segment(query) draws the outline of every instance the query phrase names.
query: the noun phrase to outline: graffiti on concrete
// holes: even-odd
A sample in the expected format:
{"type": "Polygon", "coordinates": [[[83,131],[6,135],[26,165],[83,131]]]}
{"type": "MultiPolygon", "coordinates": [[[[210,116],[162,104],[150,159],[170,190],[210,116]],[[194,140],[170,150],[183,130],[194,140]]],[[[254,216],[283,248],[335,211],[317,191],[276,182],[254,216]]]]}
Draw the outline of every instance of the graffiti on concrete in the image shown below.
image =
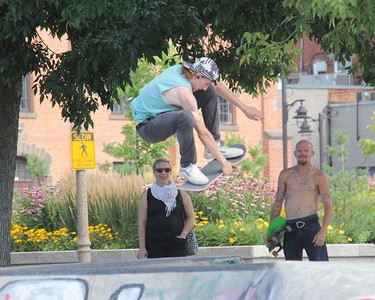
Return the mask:
{"type": "Polygon", "coordinates": [[[86,281],[81,279],[41,279],[19,280],[11,281],[4,285],[0,290],[0,299],[9,300],[45,300],[78,299],[86,300],[88,292],[88,285],[86,281]]]}
{"type": "MultiPolygon", "coordinates": [[[[0,290],[0,299],[5,300],[88,300],[89,285],[87,281],[79,278],[74,279],[70,278],[52,278],[50,279],[41,279],[19,280],[11,281],[4,285],[0,290]]],[[[109,300],[141,300],[144,290],[144,284],[124,284],[112,294],[109,300]]]]}
{"type": "MultiPolygon", "coordinates": [[[[0,268],[0,300],[142,300],[177,299],[181,300],[200,299],[230,300],[289,299],[329,299],[374,300],[374,264],[359,264],[322,263],[310,264],[302,262],[290,262],[271,264],[247,264],[192,266],[168,266],[162,265],[157,261],[151,263],[125,262],[110,262],[32,267],[0,268]],[[350,283],[342,286],[342,282],[350,283]]],[[[171,263],[169,260],[162,260],[163,264],[171,263]]]]}

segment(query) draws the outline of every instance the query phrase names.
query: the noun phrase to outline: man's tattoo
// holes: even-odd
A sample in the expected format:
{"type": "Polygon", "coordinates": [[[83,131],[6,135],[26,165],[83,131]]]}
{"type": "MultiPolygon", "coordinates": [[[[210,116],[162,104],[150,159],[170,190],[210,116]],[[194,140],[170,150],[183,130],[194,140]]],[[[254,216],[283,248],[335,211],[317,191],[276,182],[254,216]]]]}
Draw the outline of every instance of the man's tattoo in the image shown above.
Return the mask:
{"type": "Polygon", "coordinates": [[[282,202],[275,201],[275,202],[272,209],[273,213],[275,211],[277,211],[281,210],[282,206],[282,202]]]}
{"type": "Polygon", "coordinates": [[[281,201],[284,197],[285,193],[285,188],[283,187],[279,187],[276,194],[276,200],[277,200],[281,198],[281,201]]]}
{"type": "Polygon", "coordinates": [[[285,187],[283,186],[279,186],[276,193],[276,198],[271,210],[270,218],[270,222],[271,221],[280,215],[281,210],[284,199],[285,193],[285,187]]]}

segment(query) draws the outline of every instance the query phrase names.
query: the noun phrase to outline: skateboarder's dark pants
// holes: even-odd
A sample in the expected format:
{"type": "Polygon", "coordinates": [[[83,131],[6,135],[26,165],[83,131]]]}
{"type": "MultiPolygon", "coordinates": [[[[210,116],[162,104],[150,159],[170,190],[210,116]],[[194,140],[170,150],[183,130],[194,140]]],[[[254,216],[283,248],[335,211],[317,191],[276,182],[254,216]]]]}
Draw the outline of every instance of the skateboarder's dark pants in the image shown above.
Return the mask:
{"type": "Polygon", "coordinates": [[[210,131],[216,141],[220,139],[219,123],[218,104],[218,97],[215,90],[214,86],[211,85],[206,91],[201,90],[194,92],[194,96],[196,97],[197,101],[198,109],[201,109],[204,121],[206,128],[210,131]]]}
{"type": "Polygon", "coordinates": [[[285,233],[284,238],[284,254],[286,260],[302,260],[303,249],[305,249],[307,255],[310,261],[328,261],[328,256],[326,244],[320,247],[314,247],[312,242],[316,234],[321,228],[319,221],[318,215],[313,215],[308,217],[299,219],[288,220],[286,223],[292,227],[292,231],[285,233]]]}
{"type": "MultiPolygon", "coordinates": [[[[165,140],[176,133],[180,147],[180,154],[181,158],[180,163],[181,167],[186,167],[191,163],[195,164],[197,161],[197,157],[193,134],[194,124],[193,114],[187,110],[180,110],[178,111],[171,111],[160,114],[155,117],[137,125],[137,130],[142,139],[150,143],[157,143],[165,140]]],[[[214,87],[210,86],[206,91],[198,91],[193,94],[197,100],[197,105],[202,111],[202,113],[206,127],[212,134],[215,140],[220,139],[219,127],[218,104],[216,92],[214,87]]]]}

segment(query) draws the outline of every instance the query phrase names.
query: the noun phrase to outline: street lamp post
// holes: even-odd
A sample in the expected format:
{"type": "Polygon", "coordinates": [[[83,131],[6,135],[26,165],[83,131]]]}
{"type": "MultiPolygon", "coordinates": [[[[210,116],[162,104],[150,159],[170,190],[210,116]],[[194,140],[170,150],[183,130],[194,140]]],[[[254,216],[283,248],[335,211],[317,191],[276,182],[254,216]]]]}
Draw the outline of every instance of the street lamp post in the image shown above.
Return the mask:
{"type": "Polygon", "coordinates": [[[287,142],[287,132],[288,112],[287,105],[286,84],[286,77],[282,75],[282,131],[283,151],[283,166],[285,170],[288,166],[287,149],[288,151],[287,142]]]}
{"type": "MultiPolygon", "coordinates": [[[[319,142],[319,162],[320,168],[322,171],[323,159],[323,116],[320,112],[318,118],[319,119],[307,118],[309,119],[314,122],[318,122],[319,142]]],[[[301,131],[297,132],[303,135],[306,134],[310,134],[314,131],[311,130],[306,118],[303,123],[301,127],[300,126],[300,130],[301,131]]]]}
{"type": "Polygon", "coordinates": [[[304,103],[305,99],[300,99],[296,100],[290,104],[287,103],[286,98],[286,93],[283,89],[282,98],[282,114],[283,124],[282,128],[283,132],[282,134],[283,144],[283,165],[284,169],[288,168],[288,148],[287,127],[289,110],[295,103],[300,102],[300,107],[296,110],[296,114],[293,118],[298,120],[300,119],[304,119],[304,123],[305,123],[307,118],[311,118],[307,115],[307,109],[303,106],[303,101],[304,103]]]}

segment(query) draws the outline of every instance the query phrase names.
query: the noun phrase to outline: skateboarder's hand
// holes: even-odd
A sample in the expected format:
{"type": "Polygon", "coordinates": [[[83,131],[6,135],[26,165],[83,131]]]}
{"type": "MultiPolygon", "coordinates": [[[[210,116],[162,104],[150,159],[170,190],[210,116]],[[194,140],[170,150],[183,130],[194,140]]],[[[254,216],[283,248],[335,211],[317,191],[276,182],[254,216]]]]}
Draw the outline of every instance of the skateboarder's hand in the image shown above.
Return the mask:
{"type": "Polygon", "coordinates": [[[254,107],[248,106],[246,106],[243,110],[244,114],[250,119],[254,120],[259,121],[263,119],[263,115],[261,111],[260,111],[254,107]]]}
{"type": "Polygon", "coordinates": [[[233,171],[233,166],[230,162],[226,161],[222,166],[222,171],[224,175],[228,175],[232,173],[233,171]]]}

